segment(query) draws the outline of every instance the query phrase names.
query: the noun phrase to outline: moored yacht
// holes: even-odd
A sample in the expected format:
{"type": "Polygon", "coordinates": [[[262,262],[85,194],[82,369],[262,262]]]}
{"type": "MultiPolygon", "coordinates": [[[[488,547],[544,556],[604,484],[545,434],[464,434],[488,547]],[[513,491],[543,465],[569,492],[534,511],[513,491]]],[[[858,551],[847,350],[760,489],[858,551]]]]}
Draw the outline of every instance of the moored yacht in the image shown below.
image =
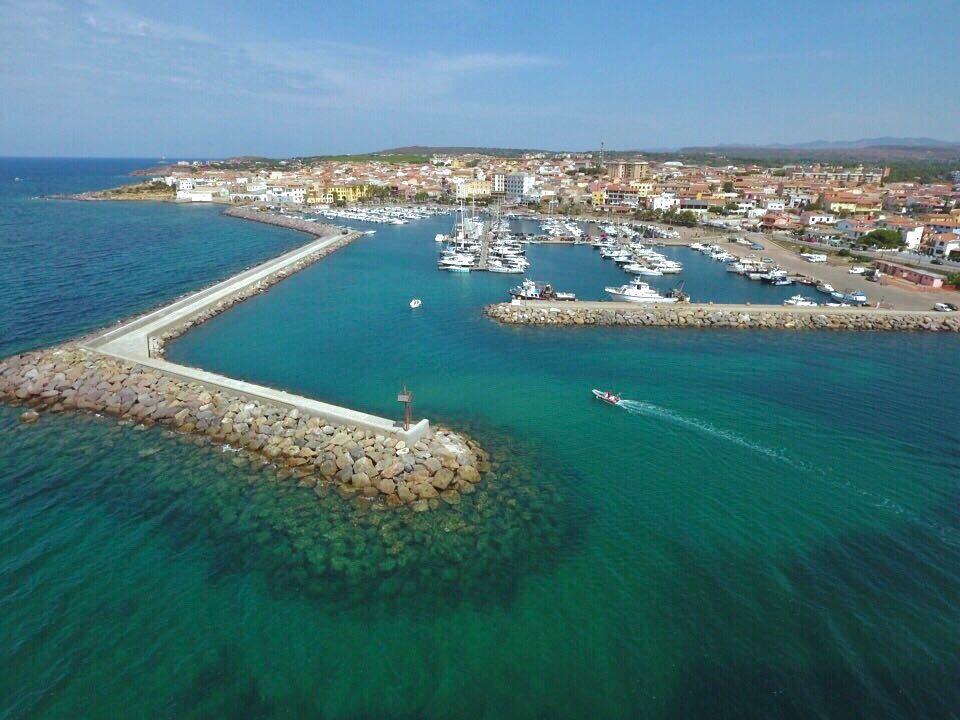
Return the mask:
{"type": "Polygon", "coordinates": [[[664,297],[646,283],[635,278],[631,283],[616,287],[606,287],[605,291],[615,300],[628,302],[645,303],[672,303],[677,302],[678,298],[674,297],[664,297]]]}

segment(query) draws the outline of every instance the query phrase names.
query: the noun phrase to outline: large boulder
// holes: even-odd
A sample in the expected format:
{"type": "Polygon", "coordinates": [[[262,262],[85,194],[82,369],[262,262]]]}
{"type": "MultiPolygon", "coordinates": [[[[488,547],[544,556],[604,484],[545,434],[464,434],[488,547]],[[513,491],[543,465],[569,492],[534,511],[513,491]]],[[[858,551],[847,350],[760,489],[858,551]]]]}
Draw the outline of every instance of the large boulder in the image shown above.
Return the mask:
{"type": "Polygon", "coordinates": [[[432,485],[439,490],[446,490],[455,477],[451,470],[440,468],[430,480],[432,485]]]}
{"type": "Polygon", "coordinates": [[[457,472],[457,477],[467,482],[474,483],[479,482],[480,478],[479,472],[473,466],[463,466],[457,472]]]}
{"type": "Polygon", "coordinates": [[[393,461],[381,471],[381,476],[387,478],[394,478],[404,470],[404,464],[398,461],[393,461]]]}
{"type": "Polygon", "coordinates": [[[425,482],[417,483],[413,488],[415,493],[422,499],[436,498],[438,494],[437,490],[430,484],[425,482]]]}
{"type": "Polygon", "coordinates": [[[375,470],[374,463],[364,455],[353,463],[353,467],[354,473],[361,473],[371,477],[375,474],[375,470]]]}
{"type": "Polygon", "coordinates": [[[370,477],[366,473],[360,472],[358,473],[354,473],[351,477],[351,484],[358,489],[367,487],[371,484],[370,477]]]}
{"type": "Polygon", "coordinates": [[[416,495],[404,480],[396,484],[396,489],[397,495],[403,502],[408,503],[416,500],[416,495]]]}

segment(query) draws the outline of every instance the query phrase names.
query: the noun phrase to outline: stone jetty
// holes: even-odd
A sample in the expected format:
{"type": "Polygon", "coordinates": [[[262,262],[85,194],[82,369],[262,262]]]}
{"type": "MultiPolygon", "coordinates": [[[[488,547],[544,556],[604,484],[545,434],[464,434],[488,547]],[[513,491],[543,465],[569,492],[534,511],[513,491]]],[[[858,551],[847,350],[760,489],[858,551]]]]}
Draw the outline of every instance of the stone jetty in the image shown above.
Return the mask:
{"type": "Polygon", "coordinates": [[[850,307],[845,308],[687,304],[653,304],[647,305],[607,302],[546,303],[531,301],[516,301],[491,305],[485,308],[486,316],[503,323],[548,326],[594,326],[710,328],[723,329],[814,330],[960,332],[960,315],[951,313],[922,312],[850,307]]]}
{"type": "Polygon", "coordinates": [[[359,234],[247,208],[230,208],[230,215],[305,231],[317,237],[309,244],[127,322],[69,343],[0,360],[0,401],[26,406],[20,420],[26,423],[38,422],[41,412],[84,411],[108,415],[145,426],[159,424],[238,450],[238,463],[261,462],[275,466],[281,476],[294,478],[298,484],[317,488],[318,495],[332,484],[343,497],[420,512],[459,503],[462,494],[470,494],[490,467],[487,454],[471,439],[447,429],[432,429],[425,418],[409,429],[382,418],[162,360],[164,343],[352,242],[359,234]]]}
{"type": "Polygon", "coordinates": [[[406,507],[418,512],[460,502],[461,495],[471,493],[489,467],[486,453],[471,439],[449,430],[436,429],[410,446],[401,440],[348,425],[332,424],[324,418],[263,402],[256,402],[221,391],[212,392],[200,383],[188,382],[72,344],[18,355],[0,361],[0,401],[25,406],[21,420],[34,423],[40,419],[39,411],[85,411],[104,414],[146,425],[159,424],[238,449],[240,462],[258,461],[275,465],[283,477],[290,477],[303,486],[334,485],[343,498],[357,497],[396,508],[406,507]]]}
{"type": "MultiPolygon", "coordinates": [[[[164,328],[162,332],[150,336],[149,354],[153,357],[163,357],[166,343],[182,335],[189,329],[205,322],[227,310],[236,304],[264,292],[277,283],[324,258],[328,255],[348,245],[360,235],[352,232],[344,235],[336,235],[333,241],[290,264],[286,265],[217,301],[215,304],[207,305],[193,314],[182,318],[164,328]]],[[[320,226],[330,231],[330,226],[320,226]]],[[[318,231],[322,228],[313,228],[318,231]]]]}
{"type": "Polygon", "coordinates": [[[295,230],[319,237],[339,231],[339,229],[328,224],[306,220],[298,217],[261,210],[251,206],[232,206],[224,211],[223,215],[295,230]]]}

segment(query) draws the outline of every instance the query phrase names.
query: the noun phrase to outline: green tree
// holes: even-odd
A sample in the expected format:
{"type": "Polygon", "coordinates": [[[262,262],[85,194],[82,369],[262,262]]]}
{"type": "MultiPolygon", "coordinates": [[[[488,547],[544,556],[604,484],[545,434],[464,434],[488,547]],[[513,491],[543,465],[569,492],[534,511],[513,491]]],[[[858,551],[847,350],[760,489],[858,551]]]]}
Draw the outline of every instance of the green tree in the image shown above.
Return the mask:
{"type": "Polygon", "coordinates": [[[734,192],[734,185],[732,181],[725,181],[722,186],[723,192],[730,193],[734,192]]]}
{"type": "Polygon", "coordinates": [[[429,198],[428,192],[422,191],[418,191],[414,196],[414,200],[417,202],[426,202],[429,198]]]}
{"type": "Polygon", "coordinates": [[[903,246],[903,242],[899,232],[891,229],[876,229],[861,237],[858,241],[861,244],[872,247],[895,248],[903,246]]]}

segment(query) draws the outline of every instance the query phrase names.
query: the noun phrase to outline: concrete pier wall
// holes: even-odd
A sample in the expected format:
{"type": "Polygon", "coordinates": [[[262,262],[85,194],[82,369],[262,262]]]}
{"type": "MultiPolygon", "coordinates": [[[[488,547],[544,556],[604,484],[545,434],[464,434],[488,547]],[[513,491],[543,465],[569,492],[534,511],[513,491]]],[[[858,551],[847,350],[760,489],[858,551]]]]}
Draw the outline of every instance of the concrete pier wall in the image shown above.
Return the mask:
{"type": "MultiPolygon", "coordinates": [[[[300,410],[332,422],[351,426],[403,440],[411,445],[429,432],[429,422],[424,418],[407,430],[398,422],[210,372],[173,363],[162,359],[163,342],[186,329],[215,315],[235,303],[260,292],[276,282],[360,237],[358,233],[343,234],[340,230],[327,225],[308,223],[311,233],[326,230],[326,234],[303,246],[121,325],[87,337],[79,343],[80,347],[142,366],[183,381],[199,383],[209,390],[223,390],[247,399],[300,410]]],[[[253,213],[258,221],[266,221],[267,213],[253,213]]],[[[232,214],[238,216],[237,209],[231,208],[232,214]]]]}

